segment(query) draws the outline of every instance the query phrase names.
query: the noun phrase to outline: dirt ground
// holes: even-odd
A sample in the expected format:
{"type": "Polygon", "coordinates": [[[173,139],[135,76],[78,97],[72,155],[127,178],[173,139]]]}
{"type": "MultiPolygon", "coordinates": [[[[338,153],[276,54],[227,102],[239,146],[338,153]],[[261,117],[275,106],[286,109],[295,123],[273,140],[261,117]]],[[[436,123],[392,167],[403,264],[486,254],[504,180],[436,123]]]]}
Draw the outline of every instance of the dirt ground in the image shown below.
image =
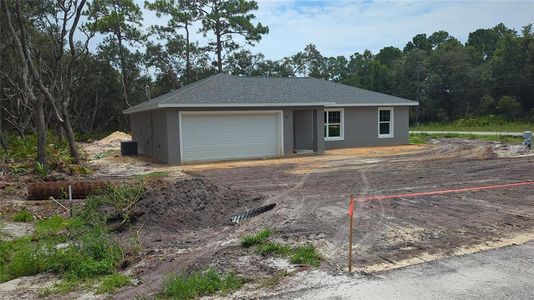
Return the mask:
{"type": "MultiPolygon", "coordinates": [[[[349,195],[353,192],[356,196],[385,195],[510,183],[534,179],[534,156],[529,156],[504,159],[496,157],[491,143],[467,140],[449,139],[438,141],[433,145],[411,154],[396,154],[363,159],[358,156],[307,163],[291,163],[250,167],[218,168],[196,170],[189,173],[242,189],[255,191],[267,196],[267,201],[280,203],[274,212],[262,218],[249,222],[251,227],[273,227],[292,240],[321,235],[326,238],[319,243],[320,250],[341,270],[345,263],[347,232],[347,210],[349,195]]],[[[356,269],[363,271],[378,271],[456,254],[460,254],[533,238],[534,220],[534,184],[521,187],[399,199],[357,202],[355,217],[355,237],[356,269]]]]}
{"type": "MultiPolygon", "coordinates": [[[[288,158],[214,163],[183,166],[165,166],[145,158],[125,158],[119,156],[116,140],[103,145],[88,144],[84,146],[94,169],[93,178],[120,178],[164,170],[169,175],[152,183],[139,205],[134,224],[127,230],[116,234],[117,240],[126,247],[139,247],[139,254],[125,262],[123,271],[137,279],[139,284],[120,291],[114,298],[129,299],[142,295],[153,295],[168,275],[211,266],[224,271],[232,271],[249,278],[262,280],[274,276],[282,271],[297,272],[304,268],[289,265],[285,260],[262,257],[239,246],[239,238],[267,227],[275,229],[275,239],[295,245],[313,243],[324,258],[320,270],[334,275],[345,271],[348,236],[347,200],[352,192],[357,197],[400,194],[477,186],[494,185],[534,180],[534,155],[523,151],[521,147],[477,140],[441,139],[426,145],[360,148],[327,151],[325,155],[288,158]],[[229,224],[229,218],[233,213],[271,203],[278,203],[275,209],[239,225],[229,224]]],[[[373,273],[446,257],[527,242],[534,239],[534,184],[519,187],[384,200],[357,201],[354,228],[354,266],[357,272],[373,273]]],[[[257,299],[269,294],[269,289],[256,281],[244,287],[257,299]]],[[[27,201],[14,199],[0,202],[0,211],[26,205],[27,201]]],[[[56,205],[44,202],[56,211],[63,213],[56,205]]]]}

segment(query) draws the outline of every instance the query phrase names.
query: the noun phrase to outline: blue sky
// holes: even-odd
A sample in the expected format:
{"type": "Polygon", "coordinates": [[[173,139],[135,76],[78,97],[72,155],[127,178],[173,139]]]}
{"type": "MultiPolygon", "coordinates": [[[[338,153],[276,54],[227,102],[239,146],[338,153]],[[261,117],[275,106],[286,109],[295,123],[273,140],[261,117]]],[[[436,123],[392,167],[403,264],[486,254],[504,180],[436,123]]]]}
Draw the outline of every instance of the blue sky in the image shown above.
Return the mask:
{"type": "MultiPolygon", "coordinates": [[[[359,1],[337,0],[257,0],[260,9],[255,12],[258,21],[270,27],[270,32],[251,51],[263,53],[267,58],[277,59],[294,54],[310,43],[315,43],[323,55],[331,56],[342,55],[346,56],[369,49],[375,52],[386,46],[404,47],[405,43],[418,33],[430,34],[439,30],[445,30],[463,42],[467,41],[468,33],[480,28],[489,28],[501,22],[519,31],[521,27],[529,23],[534,23],[534,1],[359,1]]],[[[144,11],[145,27],[164,22],[149,11],[144,11]]],[[[144,0],[136,0],[142,7],[144,0]]],[[[201,43],[206,41],[198,34],[201,43]]]]}

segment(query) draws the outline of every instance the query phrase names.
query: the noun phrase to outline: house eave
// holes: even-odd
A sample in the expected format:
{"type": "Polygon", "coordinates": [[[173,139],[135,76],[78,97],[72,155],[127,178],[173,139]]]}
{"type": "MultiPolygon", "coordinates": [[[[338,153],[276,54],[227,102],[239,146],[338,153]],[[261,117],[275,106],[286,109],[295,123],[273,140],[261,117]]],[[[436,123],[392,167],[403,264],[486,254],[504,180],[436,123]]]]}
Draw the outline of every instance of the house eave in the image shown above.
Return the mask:
{"type": "Polygon", "coordinates": [[[321,106],[325,106],[334,104],[334,102],[308,102],[306,103],[236,103],[214,104],[160,104],[156,103],[137,108],[135,107],[130,108],[123,111],[123,114],[129,114],[151,110],[163,108],[242,108],[257,108],[280,107],[298,107],[321,106]]]}
{"type": "Polygon", "coordinates": [[[366,107],[387,106],[415,106],[419,105],[418,101],[413,103],[355,103],[337,104],[339,103],[325,105],[325,107],[366,107]]]}

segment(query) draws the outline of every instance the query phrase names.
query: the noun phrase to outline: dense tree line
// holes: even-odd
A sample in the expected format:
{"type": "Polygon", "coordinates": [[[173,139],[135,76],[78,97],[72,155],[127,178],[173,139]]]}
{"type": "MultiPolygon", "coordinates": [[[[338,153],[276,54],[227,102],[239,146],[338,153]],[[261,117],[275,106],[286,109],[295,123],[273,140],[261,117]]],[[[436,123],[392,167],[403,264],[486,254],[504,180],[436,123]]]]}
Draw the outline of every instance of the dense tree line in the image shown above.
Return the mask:
{"type": "Polygon", "coordinates": [[[68,144],[72,158],[79,159],[75,142],[75,133],[94,133],[127,128],[127,118],[120,112],[128,107],[219,72],[242,76],[308,76],[329,80],[419,101],[421,105],[412,111],[412,122],[447,121],[465,117],[493,114],[512,119],[534,117],[534,30],[529,24],[519,32],[500,24],[488,29],[478,29],[470,34],[467,43],[462,43],[442,30],[429,35],[419,33],[401,49],[389,46],[375,53],[367,50],[350,56],[325,57],[312,43],[294,55],[274,61],[250,50],[269,31],[267,27],[256,21],[253,13],[259,8],[254,0],[147,0],[142,8],[132,0],[7,0],[0,3],[0,142],[4,149],[8,146],[5,139],[7,133],[23,135],[36,133],[39,145],[38,158],[45,165],[46,131],[53,131],[68,144]],[[162,21],[158,26],[143,27],[143,8],[154,12],[162,21]],[[90,47],[97,36],[99,41],[95,50],[90,47]]]}

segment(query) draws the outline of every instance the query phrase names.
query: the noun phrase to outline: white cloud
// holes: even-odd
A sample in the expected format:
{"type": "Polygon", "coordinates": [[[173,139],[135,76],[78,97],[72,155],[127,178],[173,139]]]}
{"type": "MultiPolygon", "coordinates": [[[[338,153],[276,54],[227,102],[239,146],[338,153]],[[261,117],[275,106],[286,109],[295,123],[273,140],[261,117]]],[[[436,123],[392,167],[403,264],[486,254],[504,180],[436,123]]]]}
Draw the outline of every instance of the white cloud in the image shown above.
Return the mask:
{"type": "MultiPolygon", "coordinates": [[[[277,59],[294,54],[304,49],[305,45],[314,42],[323,55],[332,56],[342,55],[346,56],[369,49],[375,52],[386,46],[395,46],[401,48],[415,35],[421,33],[430,34],[439,30],[445,30],[463,42],[467,40],[468,34],[476,29],[492,27],[500,22],[519,31],[523,25],[534,22],[534,1],[381,1],[366,1],[326,0],[322,1],[306,0],[257,0],[259,9],[255,14],[259,22],[270,27],[270,33],[253,47],[248,47],[254,52],[261,52],[269,59],[277,59]]],[[[167,20],[159,18],[152,12],[143,9],[144,15],[143,25],[145,29],[154,24],[164,24],[167,20]]],[[[206,44],[206,39],[199,33],[195,35],[201,44],[206,44]]],[[[135,0],[142,8],[144,0],[135,0]]],[[[96,38],[93,47],[102,39],[96,38]]]]}
{"type": "Polygon", "coordinates": [[[278,58],[293,54],[303,49],[306,44],[315,43],[324,56],[348,55],[368,49],[376,52],[383,47],[393,45],[401,48],[415,35],[419,33],[430,34],[439,30],[445,30],[462,41],[466,41],[469,33],[479,28],[491,27],[501,22],[510,27],[518,29],[522,26],[534,21],[534,1],[522,1],[518,2],[506,1],[464,1],[446,2],[428,1],[424,2],[392,1],[359,2],[349,1],[303,1],[261,0],[256,14],[259,21],[270,27],[270,32],[254,49],[263,53],[270,58],[278,58]]]}

